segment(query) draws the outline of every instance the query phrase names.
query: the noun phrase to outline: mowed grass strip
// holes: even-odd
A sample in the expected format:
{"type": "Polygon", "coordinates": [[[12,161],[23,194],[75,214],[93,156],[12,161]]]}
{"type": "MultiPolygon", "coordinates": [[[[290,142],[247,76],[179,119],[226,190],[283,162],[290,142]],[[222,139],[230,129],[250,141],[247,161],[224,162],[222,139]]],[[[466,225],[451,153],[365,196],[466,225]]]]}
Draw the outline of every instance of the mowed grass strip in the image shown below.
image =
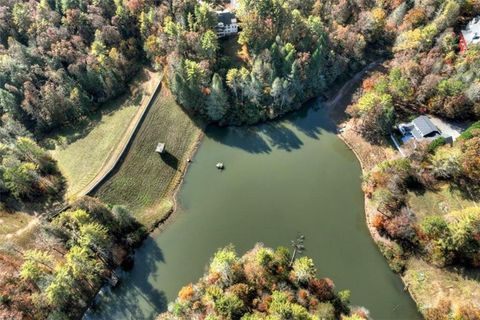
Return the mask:
{"type": "Polygon", "coordinates": [[[107,203],[124,205],[134,212],[138,220],[150,228],[158,221],[172,208],[174,191],[181,180],[186,163],[202,133],[203,125],[195,123],[177,104],[165,85],[140,125],[139,129],[127,151],[117,166],[106,180],[93,191],[94,195],[107,203]],[[166,144],[166,151],[162,156],[155,152],[156,145],[161,142],[166,144]]]}
{"type": "Polygon", "coordinates": [[[100,171],[122,139],[141,104],[145,103],[153,92],[155,86],[159,78],[159,74],[144,69],[133,80],[128,93],[104,105],[96,114],[92,115],[88,122],[88,126],[70,129],[59,133],[52,138],[60,142],[51,153],[58,163],[60,169],[67,180],[67,197],[74,196],[86,187],[96,176],[100,171]]]}

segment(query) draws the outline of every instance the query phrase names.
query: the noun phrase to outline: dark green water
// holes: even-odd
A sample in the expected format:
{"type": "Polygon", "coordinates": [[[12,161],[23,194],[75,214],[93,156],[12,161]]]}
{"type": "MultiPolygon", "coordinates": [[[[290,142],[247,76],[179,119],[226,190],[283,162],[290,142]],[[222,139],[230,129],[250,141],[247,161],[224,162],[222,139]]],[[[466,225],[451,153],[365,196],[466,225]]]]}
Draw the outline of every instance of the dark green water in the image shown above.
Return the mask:
{"type": "Polygon", "coordinates": [[[371,239],[365,224],[362,193],[360,189],[360,167],[353,154],[333,133],[334,128],[317,102],[316,108],[306,108],[278,122],[247,128],[210,128],[187,174],[179,195],[181,209],[164,231],[153,234],[137,252],[133,271],[126,274],[121,285],[103,297],[97,310],[86,315],[90,319],[152,319],[174,299],[182,286],[195,281],[201,276],[209,259],[217,248],[233,243],[240,254],[253,247],[257,241],[269,246],[288,246],[299,232],[306,236],[306,254],[314,259],[321,277],[332,277],[338,290],[351,289],[353,304],[366,306],[374,319],[419,319],[415,305],[404,289],[399,277],[392,272],[371,239]],[[225,163],[227,169],[221,173],[214,167],[219,160],[225,163]]]}

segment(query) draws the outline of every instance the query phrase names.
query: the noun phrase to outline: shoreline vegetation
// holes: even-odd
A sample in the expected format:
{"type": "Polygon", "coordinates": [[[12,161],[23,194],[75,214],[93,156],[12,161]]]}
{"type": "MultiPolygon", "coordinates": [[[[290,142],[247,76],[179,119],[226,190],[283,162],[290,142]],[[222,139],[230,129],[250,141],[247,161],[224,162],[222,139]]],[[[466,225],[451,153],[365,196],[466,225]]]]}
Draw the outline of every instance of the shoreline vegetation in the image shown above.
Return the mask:
{"type": "MultiPolygon", "coordinates": [[[[452,268],[435,266],[427,262],[424,256],[418,253],[405,254],[399,262],[397,254],[399,246],[397,242],[380,233],[377,222],[379,211],[378,205],[375,201],[375,197],[364,190],[364,201],[365,220],[372,238],[394,272],[398,273],[401,278],[406,290],[415,302],[421,314],[427,319],[442,319],[447,315],[452,313],[460,319],[477,319],[480,314],[474,305],[480,296],[480,283],[478,283],[478,276],[473,273],[471,275],[456,266],[452,268]],[[468,309],[470,305],[473,309],[468,309]]],[[[402,155],[385,142],[377,144],[372,143],[362,136],[355,122],[356,118],[337,118],[336,122],[339,129],[337,135],[355,155],[360,164],[364,178],[382,163],[401,161],[402,155]]],[[[442,187],[437,192],[446,189],[442,187]]],[[[432,213],[427,211],[427,215],[432,213]]],[[[368,77],[364,80],[368,81],[368,77]]]]}
{"type": "MultiPolygon", "coordinates": [[[[448,270],[435,267],[428,264],[420,257],[412,256],[406,262],[405,270],[399,275],[405,287],[416,304],[423,316],[427,316],[429,307],[435,307],[431,301],[432,297],[432,291],[440,292],[440,296],[444,295],[445,300],[452,295],[451,290],[459,287],[461,283],[469,285],[467,291],[455,289],[453,296],[455,301],[461,300],[463,295],[466,299],[473,299],[480,296],[480,284],[476,281],[457,273],[452,273],[448,270]],[[418,281],[419,276],[424,278],[419,281],[424,281],[431,276],[429,281],[435,282],[430,289],[425,289],[419,285],[415,285],[418,281]],[[443,281],[438,281],[439,278],[443,278],[443,281]],[[460,295],[455,298],[455,294],[460,295]]],[[[366,175],[376,165],[371,160],[371,154],[375,155],[377,163],[398,158],[398,154],[392,153],[387,153],[380,147],[373,146],[363,139],[352,127],[351,120],[338,123],[344,128],[343,132],[336,134],[348,147],[355,155],[361,166],[363,175],[366,175]]],[[[374,219],[377,214],[377,209],[371,198],[364,192],[364,197],[365,205],[364,209],[365,215],[365,220],[372,238],[389,263],[393,261],[386,248],[394,246],[394,242],[381,235],[374,225],[374,219]]],[[[397,272],[392,266],[391,267],[392,271],[397,272]]],[[[447,308],[443,311],[448,312],[447,308]]]]}

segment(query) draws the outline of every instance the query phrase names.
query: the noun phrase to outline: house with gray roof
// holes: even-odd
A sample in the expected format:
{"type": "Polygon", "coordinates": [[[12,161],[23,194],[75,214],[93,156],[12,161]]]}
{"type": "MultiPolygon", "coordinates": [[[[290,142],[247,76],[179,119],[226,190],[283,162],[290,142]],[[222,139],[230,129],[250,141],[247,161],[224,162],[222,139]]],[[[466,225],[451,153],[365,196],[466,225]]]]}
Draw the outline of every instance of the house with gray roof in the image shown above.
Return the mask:
{"type": "Polygon", "coordinates": [[[480,16],[477,16],[472,20],[468,23],[464,30],[461,31],[459,43],[459,47],[461,52],[463,52],[467,50],[468,46],[478,44],[480,44],[480,16]]]}
{"type": "Polygon", "coordinates": [[[216,13],[218,22],[216,27],[215,27],[217,34],[218,37],[225,37],[231,35],[237,34],[239,29],[239,27],[236,16],[233,12],[226,10],[224,11],[217,11],[216,13]]]}
{"type": "Polygon", "coordinates": [[[403,136],[402,141],[405,142],[413,138],[417,141],[428,140],[432,140],[436,138],[441,136],[441,132],[432,122],[427,116],[421,115],[409,123],[403,123],[398,125],[399,130],[403,136]]]}

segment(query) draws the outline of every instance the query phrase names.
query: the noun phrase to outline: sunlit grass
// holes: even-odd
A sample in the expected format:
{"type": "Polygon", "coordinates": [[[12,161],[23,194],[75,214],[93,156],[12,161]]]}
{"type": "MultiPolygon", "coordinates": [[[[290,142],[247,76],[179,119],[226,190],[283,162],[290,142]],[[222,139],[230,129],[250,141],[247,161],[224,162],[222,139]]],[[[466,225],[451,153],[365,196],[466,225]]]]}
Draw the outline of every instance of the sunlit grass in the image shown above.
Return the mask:
{"type": "Polygon", "coordinates": [[[437,191],[425,191],[424,193],[416,194],[412,192],[409,193],[409,198],[408,202],[411,209],[415,214],[418,220],[420,221],[427,216],[433,214],[442,215],[452,211],[474,206],[474,202],[466,199],[463,196],[458,190],[453,190],[448,187],[448,185],[444,185],[437,191]]]}
{"type": "Polygon", "coordinates": [[[57,142],[56,148],[50,152],[58,162],[60,169],[67,180],[68,187],[67,192],[67,197],[77,194],[89,184],[95,177],[112,155],[112,151],[117,147],[126,132],[140,105],[145,102],[153,91],[153,86],[158,80],[158,74],[148,77],[144,74],[138,76],[133,83],[131,92],[110,102],[103,107],[87,121],[87,127],[80,127],[62,131],[53,137],[57,142]]]}

